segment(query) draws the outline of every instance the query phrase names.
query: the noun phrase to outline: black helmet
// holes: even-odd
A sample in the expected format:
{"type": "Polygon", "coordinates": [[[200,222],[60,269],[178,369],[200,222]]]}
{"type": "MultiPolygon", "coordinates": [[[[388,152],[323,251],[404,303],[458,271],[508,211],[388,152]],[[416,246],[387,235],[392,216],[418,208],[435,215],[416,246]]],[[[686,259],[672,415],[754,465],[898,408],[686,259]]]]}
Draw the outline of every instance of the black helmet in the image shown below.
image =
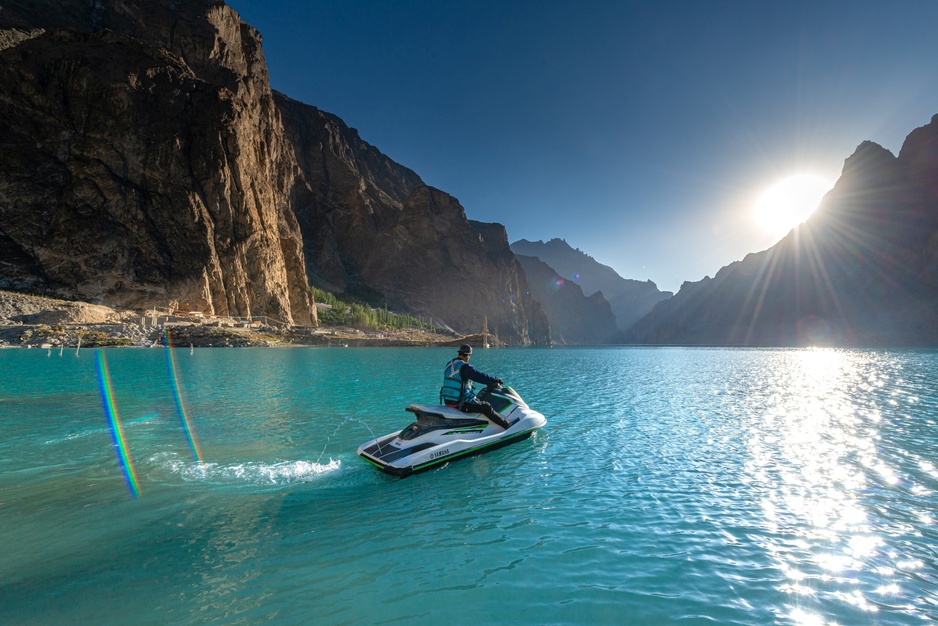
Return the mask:
{"type": "Polygon", "coordinates": [[[463,355],[463,354],[468,355],[472,354],[472,349],[470,345],[468,344],[463,344],[459,347],[458,352],[458,354],[463,355]]]}

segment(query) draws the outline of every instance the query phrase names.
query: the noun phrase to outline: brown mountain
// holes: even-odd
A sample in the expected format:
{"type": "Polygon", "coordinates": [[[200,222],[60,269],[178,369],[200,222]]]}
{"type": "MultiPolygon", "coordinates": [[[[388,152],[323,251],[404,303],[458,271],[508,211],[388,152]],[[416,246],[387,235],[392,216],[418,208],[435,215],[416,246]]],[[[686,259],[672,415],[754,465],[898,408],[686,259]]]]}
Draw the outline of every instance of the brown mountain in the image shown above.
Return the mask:
{"type": "Polygon", "coordinates": [[[865,142],[846,160],[841,177],[813,216],[772,248],[721,269],[714,278],[683,285],[676,297],[661,303],[630,330],[628,338],[632,343],[748,345],[825,345],[870,346],[938,344],[938,114],[931,123],[910,133],[897,157],[877,144],[865,142]]]}
{"type": "Polygon", "coordinates": [[[481,332],[485,324],[503,340],[513,343],[547,343],[549,336],[548,325],[540,306],[530,298],[524,273],[511,252],[504,226],[471,221],[458,201],[447,193],[425,186],[417,174],[386,157],[335,116],[276,93],[288,137],[293,143],[300,167],[309,183],[310,196],[298,192],[294,205],[304,239],[308,275],[313,283],[330,291],[345,292],[375,305],[432,317],[452,327],[468,332],[481,332]]]}
{"type": "Polygon", "coordinates": [[[309,193],[299,189],[294,205],[303,234],[308,274],[312,283],[329,291],[345,292],[367,299],[374,295],[362,274],[370,252],[369,247],[380,232],[393,224],[410,194],[424,183],[415,172],[394,162],[361,138],[356,130],[349,127],[338,117],[275,91],[275,97],[289,139],[294,147],[297,160],[309,183],[309,193]]]}
{"type": "Polygon", "coordinates": [[[126,307],[178,304],[179,308],[218,314],[268,316],[292,323],[316,323],[309,282],[410,313],[433,316],[463,331],[481,330],[484,321],[505,340],[518,343],[547,342],[547,323],[538,305],[529,299],[523,273],[509,250],[504,227],[469,221],[457,200],[424,186],[418,175],[383,156],[336,117],[271,92],[259,34],[220,0],[90,2],[86,0],[7,0],[0,9],[0,287],[126,307]]]}
{"type": "Polygon", "coordinates": [[[2,286],[124,306],[165,305],[175,299],[181,308],[233,315],[266,315],[289,322],[312,323],[316,319],[306,282],[301,236],[286,193],[298,172],[270,90],[259,34],[222,3],[212,1],[96,3],[74,1],[14,0],[4,2],[0,17],[0,256],[2,286]]]}

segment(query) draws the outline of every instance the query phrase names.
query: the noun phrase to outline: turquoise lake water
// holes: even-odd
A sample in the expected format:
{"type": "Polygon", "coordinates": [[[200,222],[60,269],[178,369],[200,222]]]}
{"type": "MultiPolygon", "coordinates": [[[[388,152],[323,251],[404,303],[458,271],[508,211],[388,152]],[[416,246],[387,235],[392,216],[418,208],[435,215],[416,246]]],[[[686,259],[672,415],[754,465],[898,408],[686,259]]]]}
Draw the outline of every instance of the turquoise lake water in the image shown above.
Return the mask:
{"type": "Polygon", "coordinates": [[[649,348],[477,350],[474,366],[507,380],[549,423],[528,440],[404,479],[385,476],[355,455],[358,444],[409,424],[409,402],[435,403],[449,349],[156,349],[0,350],[0,624],[254,623],[309,624],[925,624],[938,619],[938,351],[778,350],[649,348]],[[123,435],[116,446],[106,407],[123,435]]]}

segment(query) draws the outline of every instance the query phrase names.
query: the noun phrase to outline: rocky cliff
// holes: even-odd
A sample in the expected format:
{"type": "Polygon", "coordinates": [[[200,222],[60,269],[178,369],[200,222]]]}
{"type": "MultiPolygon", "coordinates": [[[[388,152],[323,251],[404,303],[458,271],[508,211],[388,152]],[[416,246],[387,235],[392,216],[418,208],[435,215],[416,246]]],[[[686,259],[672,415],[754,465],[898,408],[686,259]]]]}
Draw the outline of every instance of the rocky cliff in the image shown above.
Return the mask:
{"type": "Polygon", "coordinates": [[[307,284],[301,236],[286,190],[295,190],[299,173],[271,93],[259,34],[220,1],[127,0],[113,3],[84,0],[7,0],[0,11],[0,279],[1,286],[123,306],[143,306],[177,301],[180,308],[240,316],[265,315],[296,324],[316,322],[307,284]]]}
{"type": "Polygon", "coordinates": [[[673,299],[660,304],[631,330],[628,340],[638,343],[749,345],[846,345],[865,346],[938,344],[938,115],[931,123],[910,133],[897,157],[877,144],[865,142],[846,160],[842,175],[813,216],[772,248],[721,269],[714,278],[684,285],[673,299]]]}
{"type": "Polygon", "coordinates": [[[267,316],[290,323],[309,324],[316,321],[308,283],[418,315],[429,315],[465,332],[480,331],[485,322],[506,341],[524,344],[548,341],[547,319],[528,295],[523,273],[508,249],[504,227],[469,221],[457,200],[424,186],[418,175],[384,156],[336,117],[271,91],[259,34],[220,0],[61,0],[7,0],[0,5],[0,287],[126,307],[178,304],[178,308],[234,316],[267,316]]]}
{"type": "Polygon", "coordinates": [[[649,312],[659,302],[672,296],[672,292],[660,291],[652,281],[641,281],[623,278],[611,267],[601,264],[587,254],[570,246],[564,240],[555,238],[545,243],[541,241],[533,242],[523,239],[511,244],[512,250],[517,254],[539,258],[566,280],[574,282],[581,287],[584,294],[590,296],[600,292],[609,303],[615,316],[618,329],[624,331],[649,312]]]}
{"type": "Polygon", "coordinates": [[[471,221],[457,200],[444,192],[426,186],[416,173],[388,158],[337,117],[277,93],[283,121],[309,187],[309,195],[297,192],[294,207],[303,233],[308,274],[313,283],[328,290],[345,292],[375,305],[432,317],[464,332],[480,332],[484,326],[508,343],[546,343],[549,339],[548,323],[539,305],[531,299],[523,271],[511,253],[504,226],[471,221]]]}
{"type": "Polygon", "coordinates": [[[340,118],[276,92],[275,97],[288,135],[310,190],[298,189],[294,206],[303,233],[308,275],[312,283],[329,291],[346,292],[366,300],[376,294],[361,273],[371,253],[370,247],[377,234],[393,224],[410,194],[424,183],[415,172],[394,162],[361,138],[356,130],[347,126],[340,118]]]}
{"type": "Polygon", "coordinates": [[[568,345],[591,345],[616,343],[621,341],[612,309],[600,291],[586,297],[577,283],[563,279],[549,266],[538,258],[517,254],[516,257],[523,267],[533,298],[542,306],[550,324],[550,333],[553,343],[568,345]]]}

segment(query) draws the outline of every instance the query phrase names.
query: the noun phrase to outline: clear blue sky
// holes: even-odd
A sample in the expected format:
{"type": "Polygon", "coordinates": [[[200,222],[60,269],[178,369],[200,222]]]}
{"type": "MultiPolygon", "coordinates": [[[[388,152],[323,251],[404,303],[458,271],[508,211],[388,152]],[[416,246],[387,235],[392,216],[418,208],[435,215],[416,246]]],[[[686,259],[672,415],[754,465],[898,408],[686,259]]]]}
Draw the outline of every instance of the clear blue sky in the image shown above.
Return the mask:
{"type": "Polygon", "coordinates": [[[750,218],[750,207],[760,192],[785,175],[808,171],[836,181],[845,160],[863,140],[872,140],[897,154],[906,135],[938,113],[938,1],[718,1],[483,1],[229,0],[229,4],[262,33],[272,85],[287,95],[336,114],[389,157],[416,171],[427,183],[458,197],[471,219],[504,223],[510,240],[562,238],[628,278],[655,281],[660,289],[676,291],[682,282],[714,275],[720,267],[771,246],[778,238],[762,233],[750,218]]]}

